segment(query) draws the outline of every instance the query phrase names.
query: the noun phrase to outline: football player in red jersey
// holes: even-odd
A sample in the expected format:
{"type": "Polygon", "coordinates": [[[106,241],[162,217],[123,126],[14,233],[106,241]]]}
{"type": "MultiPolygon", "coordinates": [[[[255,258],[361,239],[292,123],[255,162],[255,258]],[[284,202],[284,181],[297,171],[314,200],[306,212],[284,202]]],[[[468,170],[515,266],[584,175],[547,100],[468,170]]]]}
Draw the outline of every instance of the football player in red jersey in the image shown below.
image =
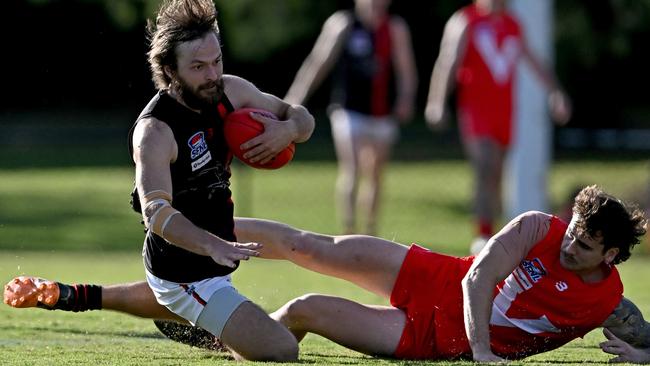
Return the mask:
{"type": "MultiPolygon", "coordinates": [[[[363,235],[331,236],[299,230],[277,222],[237,218],[235,231],[240,240],[263,243],[260,253],[263,258],[288,260],[307,269],[346,280],[389,300],[392,306],[363,305],[340,297],[312,294],[293,299],[270,316],[283,324],[300,340],[311,331],[347,347],[367,354],[404,359],[446,359],[469,358],[482,362],[518,359],[557,348],[601,325],[636,348],[650,348],[650,327],[635,304],[622,296],[623,287],[615,265],[628,259],[632,248],[646,232],[647,221],[640,210],[626,204],[595,186],[588,186],[576,196],[571,222],[567,223],[554,216],[539,212],[527,212],[514,219],[493,237],[476,257],[455,257],[438,254],[415,245],[409,247],[387,240],[363,235]]],[[[121,300],[137,300],[140,309],[155,308],[156,302],[146,283],[104,288],[104,308],[149,317],[160,313],[137,312],[114,301],[118,293],[121,300]]],[[[5,302],[9,302],[23,286],[5,288],[5,302]]],[[[37,295],[46,295],[37,288],[32,291],[37,295]]]]}
{"type": "Polygon", "coordinates": [[[476,0],[474,4],[464,7],[452,15],[445,28],[438,58],[432,73],[425,115],[428,124],[434,128],[444,126],[448,118],[446,102],[453,88],[457,87],[458,111],[457,115],[465,152],[469,159],[474,173],[474,206],[478,235],[469,250],[475,255],[494,233],[494,223],[500,210],[501,184],[504,159],[511,143],[513,111],[513,88],[518,63],[523,59],[527,61],[549,91],[549,101],[553,118],[560,124],[565,124],[570,117],[571,109],[569,100],[554,77],[530,51],[518,22],[506,9],[507,0],[476,0]]]}

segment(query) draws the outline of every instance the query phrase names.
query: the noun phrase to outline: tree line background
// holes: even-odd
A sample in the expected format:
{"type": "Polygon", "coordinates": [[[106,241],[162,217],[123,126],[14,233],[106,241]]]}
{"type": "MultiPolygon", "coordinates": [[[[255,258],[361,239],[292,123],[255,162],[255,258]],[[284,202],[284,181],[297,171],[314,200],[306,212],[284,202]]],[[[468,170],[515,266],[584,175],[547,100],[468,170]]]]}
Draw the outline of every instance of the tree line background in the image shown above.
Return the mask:
{"type": "MultiPolygon", "coordinates": [[[[11,0],[3,4],[5,19],[0,25],[4,40],[3,64],[5,86],[2,90],[2,111],[84,107],[105,110],[117,108],[139,109],[151,96],[153,89],[146,63],[145,19],[153,16],[160,2],[152,0],[11,0]]],[[[576,113],[570,126],[608,128],[647,127],[650,123],[650,107],[647,102],[647,87],[650,83],[650,48],[646,46],[650,35],[650,0],[555,0],[556,15],[555,38],[557,72],[574,100],[576,113]]],[[[246,77],[264,90],[283,96],[300,64],[311,48],[324,20],[336,9],[353,5],[351,0],[220,0],[215,2],[220,13],[226,72],[246,77]]],[[[444,24],[453,11],[469,1],[447,0],[429,1],[404,0],[394,1],[393,10],[404,17],[411,27],[420,79],[419,103],[422,107],[444,24]]],[[[327,95],[322,89],[309,104],[317,109],[325,104],[327,95]]]]}

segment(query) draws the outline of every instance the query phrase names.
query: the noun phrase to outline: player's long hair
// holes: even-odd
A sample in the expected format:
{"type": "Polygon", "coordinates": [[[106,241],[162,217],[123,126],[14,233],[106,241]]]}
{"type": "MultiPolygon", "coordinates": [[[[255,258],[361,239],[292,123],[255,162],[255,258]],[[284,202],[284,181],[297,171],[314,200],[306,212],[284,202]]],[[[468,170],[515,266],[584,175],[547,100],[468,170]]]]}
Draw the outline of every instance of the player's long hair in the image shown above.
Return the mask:
{"type": "Polygon", "coordinates": [[[147,55],[152,75],[152,79],[157,89],[167,89],[172,79],[164,71],[164,67],[168,66],[176,71],[177,63],[176,47],[181,43],[200,39],[210,32],[214,32],[219,39],[219,30],[217,20],[217,12],[212,0],[166,0],[162,2],[155,21],[148,20],[147,28],[150,42],[150,50],[147,55]]]}
{"type": "Polygon", "coordinates": [[[628,204],[604,192],[596,185],[586,187],[579,192],[575,199],[573,210],[576,219],[576,229],[594,238],[602,237],[604,247],[603,252],[614,247],[619,248],[619,254],[613,259],[613,264],[621,263],[629,258],[631,249],[640,242],[640,237],[646,234],[647,221],[643,212],[634,205],[628,204]]]}

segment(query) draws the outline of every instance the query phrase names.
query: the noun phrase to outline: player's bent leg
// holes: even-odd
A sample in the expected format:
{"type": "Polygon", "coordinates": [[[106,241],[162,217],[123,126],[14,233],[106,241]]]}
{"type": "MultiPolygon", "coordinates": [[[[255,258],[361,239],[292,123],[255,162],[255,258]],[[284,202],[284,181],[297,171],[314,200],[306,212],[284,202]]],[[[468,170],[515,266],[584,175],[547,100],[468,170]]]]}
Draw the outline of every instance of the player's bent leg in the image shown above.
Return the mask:
{"type": "Polygon", "coordinates": [[[390,241],[374,237],[361,235],[331,236],[298,230],[284,224],[267,220],[237,218],[235,226],[237,236],[240,240],[258,242],[264,244],[261,253],[263,258],[279,258],[288,260],[307,269],[346,280],[386,298],[389,298],[403,261],[408,251],[406,246],[390,241]]]}
{"type": "Polygon", "coordinates": [[[355,128],[355,122],[347,111],[340,109],[336,109],[330,113],[332,132],[338,163],[338,175],[336,183],[336,199],[343,225],[343,232],[347,234],[355,232],[356,214],[356,200],[359,181],[359,156],[358,152],[359,148],[355,128]]]}
{"type": "Polygon", "coordinates": [[[478,226],[478,236],[472,245],[470,251],[475,254],[479,252],[486,243],[489,238],[494,234],[494,222],[497,218],[499,213],[501,194],[501,179],[505,154],[505,149],[498,144],[494,139],[488,136],[476,136],[465,141],[465,148],[471,162],[474,175],[474,208],[478,226]]]}
{"type": "Polygon", "coordinates": [[[147,282],[159,303],[191,323],[210,332],[232,351],[235,357],[243,359],[275,361],[295,360],[297,356],[297,343],[295,339],[286,328],[270,319],[259,307],[255,306],[245,297],[238,293],[231,283],[230,276],[215,277],[189,283],[177,283],[159,278],[147,271],[147,282]]]}
{"type": "Polygon", "coordinates": [[[376,235],[377,219],[381,198],[383,180],[382,180],[384,168],[389,159],[391,148],[391,142],[376,138],[367,140],[363,145],[361,162],[363,174],[367,179],[363,190],[359,193],[360,199],[360,206],[363,210],[366,221],[365,233],[368,235],[376,235]]]}
{"type": "Polygon", "coordinates": [[[240,304],[227,321],[221,335],[221,340],[233,353],[236,359],[284,362],[294,361],[298,360],[298,347],[296,339],[286,327],[270,318],[262,309],[249,300],[240,304]]]}
{"type": "Polygon", "coordinates": [[[273,318],[285,325],[300,340],[308,332],[318,334],[348,348],[367,354],[381,356],[392,356],[397,348],[406,323],[406,317],[403,311],[392,307],[372,306],[364,305],[342,298],[316,294],[308,294],[291,301],[275,312],[271,314],[273,318]]]}

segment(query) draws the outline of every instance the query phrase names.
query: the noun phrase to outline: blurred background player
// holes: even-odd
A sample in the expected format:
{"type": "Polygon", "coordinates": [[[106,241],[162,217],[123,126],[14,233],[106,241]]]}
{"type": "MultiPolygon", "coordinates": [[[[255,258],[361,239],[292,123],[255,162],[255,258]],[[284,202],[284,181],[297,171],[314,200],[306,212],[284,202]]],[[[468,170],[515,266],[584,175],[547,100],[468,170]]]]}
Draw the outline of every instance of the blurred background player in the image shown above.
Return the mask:
{"type": "Polygon", "coordinates": [[[456,83],[458,87],[458,106],[457,115],[465,152],[470,161],[474,176],[474,207],[478,229],[478,236],[471,246],[471,253],[477,253],[494,233],[494,224],[500,212],[502,179],[504,160],[510,146],[513,132],[513,87],[518,63],[522,58],[527,61],[549,92],[549,104],[552,116],[558,123],[565,124],[570,119],[571,109],[569,100],[554,77],[529,50],[518,21],[506,10],[507,0],[476,0],[474,4],[465,7],[455,12],[446,24],[440,48],[440,53],[432,73],[425,115],[428,124],[434,128],[444,126],[448,120],[447,99],[456,83]]]}
{"type": "Polygon", "coordinates": [[[329,112],[332,132],[339,165],[338,177],[336,187],[339,209],[345,234],[356,232],[357,207],[362,211],[365,221],[364,233],[375,234],[381,189],[383,169],[389,157],[391,149],[398,137],[398,121],[407,123],[413,114],[417,80],[416,70],[409,28],[402,18],[388,13],[391,0],[355,0],[354,10],[340,10],[327,19],[313,49],[299,70],[285,98],[286,102],[302,104],[334,68],[333,87],[329,112]]]}

